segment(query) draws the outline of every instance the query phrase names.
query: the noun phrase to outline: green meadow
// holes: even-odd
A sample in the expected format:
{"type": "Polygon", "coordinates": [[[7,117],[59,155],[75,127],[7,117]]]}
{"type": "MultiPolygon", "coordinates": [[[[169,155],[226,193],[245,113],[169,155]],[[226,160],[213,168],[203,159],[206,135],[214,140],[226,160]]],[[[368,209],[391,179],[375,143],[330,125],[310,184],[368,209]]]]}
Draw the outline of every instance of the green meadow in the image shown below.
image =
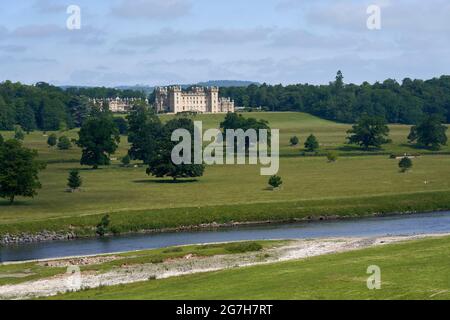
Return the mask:
{"type": "MultiPolygon", "coordinates": [[[[391,144],[384,146],[383,152],[365,152],[345,144],[346,132],[351,126],[331,122],[301,113],[249,113],[244,115],[268,120],[271,127],[280,129],[281,158],[279,175],[283,178],[282,188],[276,192],[267,189],[267,177],[259,175],[260,166],[240,165],[222,165],[208,166],[203,177],[196,180],[181,181],[174,183],[167,179],[157,179],[146,175],[144,166],[120,167],[120,158],[126,154],[128,146],[126,137],[122,137],[119,149],[113,157],[112,165],[96,170],[79,166],[80,150],[74,146],[71,150],[63,151],[48,147],[46,143],[47,137],[41,132],[34,132],[26,136],[24,145],[38,150],[41,160],[49,162],[47,168],[39,175],[43,186],[34,199],[18,198],[16,204],[9,206],[7,201],[0,199],[0,234],[47,230],[60,231],[73,230],[80,234],[94,235],[94,227],[104,214],[109,214],[116,232],[138,231],[142,229],[157,229],[216,222],[278,220],[302,219],[311,216],[346,216],[411,211],[441,210],[450,208],[450,157],[445,154],[450,148],[446,147],[438,154],[430,155],[407,144],[408,126],[391,125],[391,144]],[[301,155],[303,142],[310,133],[316,134],[323,150],[336,150],[341,155],[336,163],[328,163],[324,156],[307,157],[301,155]],[[389,159],[389,153],[423,153],[421,157],[414,160],[414,167],[410,172],[403,174],[398,171],[398,161],[389,159]],[[71,193],[65,192],[68,174],[71,169],[80,169],[83,184],[81,192],[71,193]],[[289,138],[296,134],[300,139],[301,145],[295,147],[289,146],[289,138]]],[[[199,115],[193,119],[203,121],[204,129],[218,127],[225,115],[199,115]]],[[[76,130],[71,131],[62,133],[74,139],[77,135],[76,130]]],[[[5,138],[12,137],[12,132],[1,132],[5,138]]],[[[163,116],[164,121],[173,116],[163,116]]]]}
{"type": "Polygon", "coordinates": [[[176,277],[167,279],[149,281],[119,286],[105,287],[60,295],[52,299],[99,299],[112,300],[117,299],[190,300],[241,299],[256,300],[285,299],[290,300],[321,299],[416,299],[437,300],[450,298],[449,284],[450,278],[450,237],[438,238],[413,241],[336,254],[325,255],[296,261],[292,261],[176,277]],[[381,271],[381,288],[377,290],[368,290],[367,285],[367,268],[372,265],[377,265],[381,271]]]}

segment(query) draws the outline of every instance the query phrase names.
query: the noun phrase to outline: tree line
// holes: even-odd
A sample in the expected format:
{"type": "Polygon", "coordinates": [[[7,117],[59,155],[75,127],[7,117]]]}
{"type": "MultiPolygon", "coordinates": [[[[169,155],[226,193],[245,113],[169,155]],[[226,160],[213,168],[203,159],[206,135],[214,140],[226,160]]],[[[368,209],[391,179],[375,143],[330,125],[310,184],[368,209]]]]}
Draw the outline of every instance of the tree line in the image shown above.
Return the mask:
{"type": "Polygon", "coordinates": [[[322,118],[345,123],[354,123],[366,115],[383,118],[387,123],[416,124],[428,115],[436,115],[442,118],[442,121],[450,122],[450,76],[443,76],[429,80],[421,80],[406,78],[399,84],[396,80],[390,79],[372,84],[365,82],[360,85],[352,84],[345,84],[343,74],[339,71],[336,76],[335,80],[326,85],[297,84],[293,85],[251,85],[247,87],[237,87],[221,88],[220,95],[226,97],[230,97],[235,100],[236,105],[248,108],[262,108],[268,111],[297,111],[310,113],[322,118]]]}
{"type": "Polygon", "coordinates": [[[27,133],[37,129],[47,131],[69,129],[77,127],[81,127],[82,123],[86,120],[93,106],[88,98],[112,98],[116,97],[141,98],[145,98],[144,94],[138,91],[113,89],[109,88],[69,88],[65,89],[41,82],[34,85],[26,85],[9,81],[0,83],[0,130],[13,130],[15,125],[21,126],[27,133]]]}

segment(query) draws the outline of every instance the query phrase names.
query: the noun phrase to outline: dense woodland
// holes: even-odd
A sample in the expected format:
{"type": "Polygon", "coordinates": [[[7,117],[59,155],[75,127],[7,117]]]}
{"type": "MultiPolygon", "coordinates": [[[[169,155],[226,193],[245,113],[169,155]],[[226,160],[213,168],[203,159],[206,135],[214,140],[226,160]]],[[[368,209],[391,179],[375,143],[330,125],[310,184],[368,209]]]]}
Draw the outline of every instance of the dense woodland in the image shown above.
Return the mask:
{"type": "Polygon", "coordinates": [[[253,108],[258,107],[273,111],[300,111],[310,113],[320,117],[341,122],[353,123],[364,115],[383,117],[388,123],[396,123],[411,124],[416,123],[426,114],[440,114],[443,121],[450,122],[450,76],[443,76],[429,80],[414,80],[407,78],[400,83],[390,78],[381,83],[370,84],[366,82],[360,85],[350,84],[345,84],[342,73],[338,72],[336,80],[326,85],[317,85],[301,84],[284,86],[280,85],[275,86],[264,84],[260,86],[252,85],[247,87],[221,88],[221,95],[230,97],[235,100],[236,105],[253,108]]]}
{"type": "Polygon", "coordinates": [[[38,83],[32,86],[7,81],[0,84],[0,130],[12,130],[15,125],[19,125],[26,131],[31,131],[36,129],[45,130],[58,130],[68,128],[79,127],[89,114],[91,106],[88,98],[112,98],[116,97],[141,98],[145,96],[139,91],[113,89],[107,88],[75,88],[75,87],[64,89],[44,83],[38,83]]]}
{"type": "MultiPolygon", "coordinates": [[[[244,87],[221,87],[221,95],[233,98],[237,105],[249,108],[261,108],[272,111],[300,111],[310,113],[323,118],[337,121],[351,123],[356,121],[364,115],[380,117],[391,123],[415,124],[426,115],[439,115],[443,121],[450,122],[450,75],[425,81],[406,78],[402,83],[389,79],[381,83],[370,84],[366,82],[360,85],[345,84],[342,73],[338,72],[335,80],[327,85],[317,85],[301,84],[284,86],[280,85],[254,84],[244,87]]],[[[39,130],[58,130],[68,128],[79,127],[88,115],[90,107],[89,98],[111,98],[115,97],[144,98],[144,93],[138,91],[107,88],[92,88],[76,87],[62,88],[43,83],[38,83],[32,86],[6,81],[0,84],[0,130],[11,130],[18,124],[26,131],[39,130]]]]}

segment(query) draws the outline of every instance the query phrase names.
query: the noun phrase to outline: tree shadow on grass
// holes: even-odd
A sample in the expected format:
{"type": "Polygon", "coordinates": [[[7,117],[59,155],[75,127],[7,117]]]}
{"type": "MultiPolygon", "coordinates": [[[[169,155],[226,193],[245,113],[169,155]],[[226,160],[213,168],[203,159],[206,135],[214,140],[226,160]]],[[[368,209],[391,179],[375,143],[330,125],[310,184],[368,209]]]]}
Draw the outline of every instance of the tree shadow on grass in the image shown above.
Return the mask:
{"type": "Polygon", "coordinates": [[[145,180],[136,180],[132,181],[135,183],[144,184],[181,184],[198,182],[198,180],[196,179],[184,179],[180,180],[156,179],[149,179],[145,180]]]}
{"type": "Polygon", "coordinates": [[[422,145],[415,143],[410,144],[408,143],[403,143],[399,145],[402,147],[407,147],[415,150],[422,151],[440,151],[438,150],[433,150],[433,148],[422,145]]]}
{"type": "Polygon", "coordinates": [[[360,146],[354,145],[345,145],[343,146],[338,147],[334,150],[344,152],[369,152],[367,153],[374,152],[381,152],[385,150],[382,148],[370,147],[367,149],[364,148],[360,146]]]}
{"type": "Polygon", "coordinates": [[[29,206],[32,204],[28,202],[15,200],[12,204],[7,200],[0,199],[0,207],[6,207],[4,208],[13,207],[18,207],[29,206]]]}

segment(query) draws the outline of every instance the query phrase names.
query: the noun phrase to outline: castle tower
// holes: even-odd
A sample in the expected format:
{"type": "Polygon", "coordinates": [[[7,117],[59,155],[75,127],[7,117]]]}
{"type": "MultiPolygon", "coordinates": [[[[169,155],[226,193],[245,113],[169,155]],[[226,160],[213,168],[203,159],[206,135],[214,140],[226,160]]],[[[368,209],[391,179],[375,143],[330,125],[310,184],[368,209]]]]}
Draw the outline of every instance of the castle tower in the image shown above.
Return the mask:
{"type": "Polygon", "coordinates": [[[218,110],[219,104],[219,88],[217,87],[207,87],[206,90],[206,102],[207,100],[206,107],[206,112],[211,113],[217,113],[220,111],[218,110]]]}
{"type": "Polygon", "coordinates": [[[179,86],[173,86],[168,88],[168,100],[169,110],[167,110],[171,113],[176,113],[183,112],[184,110],[184,106],[181,87],[179,86]]]}

